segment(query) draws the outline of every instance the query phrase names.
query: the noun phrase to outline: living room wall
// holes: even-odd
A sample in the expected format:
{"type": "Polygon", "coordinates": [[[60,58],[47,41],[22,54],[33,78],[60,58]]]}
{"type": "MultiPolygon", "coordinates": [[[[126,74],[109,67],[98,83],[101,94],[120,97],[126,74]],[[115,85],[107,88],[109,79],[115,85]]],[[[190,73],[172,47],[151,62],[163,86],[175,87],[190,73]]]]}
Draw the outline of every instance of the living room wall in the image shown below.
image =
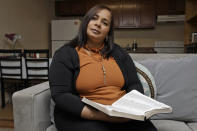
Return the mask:
{"type": "Polygon", "coordinates": [[[1,18],[0,25],[0,48],[12,48],[12,43],[10,42],[4,37],[5,33],[14,33],[18,34],[22,36],[22,39],[17,42],[16,44],[16,48],[29,49],[31,49],[36,48],[34,49],[43,48],[49,48],[50,28],[51,13],[50,15],[51,7],[51,1],[49,0],[1,0],[0,3],[0,20],[1,18]]]}
{"type": "MultiPolygon", "coordinates": [[[[4,36],[5,33],[16,33],[22,35],[22,39],[17,42],[16,48],[29,49],[50,48],[51,43],[50,38],[50,21],[53,19],[76,19],[79,17],[59,18],[55,17],[54,4],[54,0],[1,0],[0,3],[0,48],[12,48],[12,44],[8,42],[4,36]]],[[[178,41],[183,41],[184,37],[184,23],[161,23],[156,25],[154,29],[119,29],[115,30],[115,41],[119,44],[124,47],[128,44],[131,44],[134,39],[137,39],[138,45],[139,46],[149,47],[154,46],[154,41],[169,41],[173,40],[178,41]]],[[[79,19],[83,19],[80,16],[79,19]]]]}

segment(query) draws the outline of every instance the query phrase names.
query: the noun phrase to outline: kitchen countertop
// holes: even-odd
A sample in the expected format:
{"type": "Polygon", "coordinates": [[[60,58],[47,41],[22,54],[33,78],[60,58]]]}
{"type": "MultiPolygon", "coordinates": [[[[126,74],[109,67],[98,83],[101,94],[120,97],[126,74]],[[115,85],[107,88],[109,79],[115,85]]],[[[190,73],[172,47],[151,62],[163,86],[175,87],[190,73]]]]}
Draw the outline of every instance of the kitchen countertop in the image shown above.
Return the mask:
{"type": "Polygon", "coordinates": [[[153,47],[140,47],[136,48],[136,50],[134,50],[131,48],[123,48],[129,53],[157,53],[154,49],[153,47]]]}

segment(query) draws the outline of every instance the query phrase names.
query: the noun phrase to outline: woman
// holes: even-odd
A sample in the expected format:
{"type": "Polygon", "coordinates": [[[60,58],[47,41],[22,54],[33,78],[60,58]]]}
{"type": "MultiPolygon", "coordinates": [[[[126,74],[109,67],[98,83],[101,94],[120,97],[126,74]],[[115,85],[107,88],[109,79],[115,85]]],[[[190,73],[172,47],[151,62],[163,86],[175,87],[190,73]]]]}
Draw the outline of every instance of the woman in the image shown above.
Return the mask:
{"type": "Polygon", "coordinates": [[[88,11],[83,20],[77,37],[57,51],[54,56],[50,68],[49,79],[52,97],[56,104],[54,113],[55,123],[58,131],[97,131],[132,130],[157,131],[150,121],[141,122],[134,120],[130,120],[125,118],[111,117],[84,104],[81,100],[82,97],[85,97],[96,102],[108,105],[110,105],[131,90],[135,89],[143,93],[143,88],[137,76],[136,70],[133,62],[127,53],[122,50],[119,46],[113,43],[113,18],[111,10],[107,7],[102,5],[97,5],[88,11]]]}

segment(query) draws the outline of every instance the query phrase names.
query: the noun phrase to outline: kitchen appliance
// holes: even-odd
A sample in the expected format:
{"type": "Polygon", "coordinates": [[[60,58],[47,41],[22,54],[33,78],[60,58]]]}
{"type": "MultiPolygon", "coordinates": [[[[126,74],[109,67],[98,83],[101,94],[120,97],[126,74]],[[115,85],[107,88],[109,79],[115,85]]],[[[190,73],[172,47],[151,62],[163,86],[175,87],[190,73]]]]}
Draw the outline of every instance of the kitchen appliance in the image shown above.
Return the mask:
{"type": "Polygon", "coordinates": [[[192,43],[197,43],[197,32],[193,32],[195,33],[192,33],[192,43]]]}
{"type": "Polygon", "coordinates": [[[55,51],[65,44],[66,43],[67,43],[73,39],[77,34],[80,26],[81,21],[78,19],[74,19],[76,20],[52,20],[51,23],[51,38],[52,44],[51,42],[52,48],[51,46],[52,52],[52,56],[54,55],[55,51]]]}
{"type": "Polygon", "coordinates": [[[185,15],[158,15],[157,18],[157,22],[179,22],[177,21],[181,22],[180,21],[184,22],[185,18],[185,15]]]}

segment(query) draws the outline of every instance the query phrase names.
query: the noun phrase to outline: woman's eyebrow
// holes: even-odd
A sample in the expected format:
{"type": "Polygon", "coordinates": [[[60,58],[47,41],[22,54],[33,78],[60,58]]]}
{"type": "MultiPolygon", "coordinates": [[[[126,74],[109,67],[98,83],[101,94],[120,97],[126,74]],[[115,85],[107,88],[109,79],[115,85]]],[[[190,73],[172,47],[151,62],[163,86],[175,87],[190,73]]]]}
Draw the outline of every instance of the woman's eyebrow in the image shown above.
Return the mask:
{"type": "Polygon", "coordinates": [[[99,16],[100,15],[96,14],[92,17],[96,17],[94,16],[99,17],[99,16]]]}
{"type": "MultiPolygon", "coordinates": [[[[109,22],[110,24],[110,21],[106,18],[102,18],[103,20],[109,22]]],[[[101,17],[97,14],[96,14],[93,16],[99,17],[101,17]]]]}

